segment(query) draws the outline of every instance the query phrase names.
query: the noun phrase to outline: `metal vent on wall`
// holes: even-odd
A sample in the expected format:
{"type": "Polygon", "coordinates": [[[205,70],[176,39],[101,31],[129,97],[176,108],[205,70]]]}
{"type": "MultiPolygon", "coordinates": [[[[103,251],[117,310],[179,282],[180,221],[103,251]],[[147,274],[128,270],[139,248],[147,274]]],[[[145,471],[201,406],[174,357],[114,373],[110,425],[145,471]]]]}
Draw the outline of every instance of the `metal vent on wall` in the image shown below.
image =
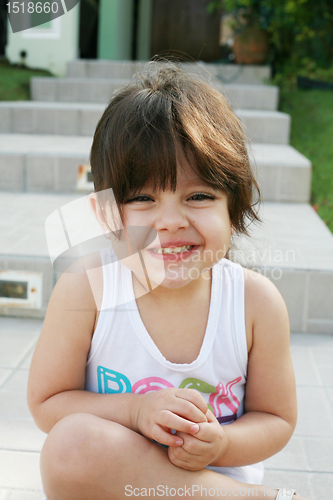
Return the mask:
{"type": "Polygon", "coordinates": [[[42,281],[43,277],[42,273],[24,271],[4,270],[0,272],[0,306],[36,309],[41,309],[42,305],[42,281]]]}

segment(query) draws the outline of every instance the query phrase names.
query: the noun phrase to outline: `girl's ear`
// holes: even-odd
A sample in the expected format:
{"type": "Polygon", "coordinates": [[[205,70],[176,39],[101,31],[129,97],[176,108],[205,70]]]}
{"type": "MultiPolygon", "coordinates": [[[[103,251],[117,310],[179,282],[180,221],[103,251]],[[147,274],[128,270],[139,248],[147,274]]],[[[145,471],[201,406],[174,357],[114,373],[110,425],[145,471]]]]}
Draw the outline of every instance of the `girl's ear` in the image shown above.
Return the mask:
{"type": "Polygon", "coordinates": [[[88,196],[91,209],[104,234],[109,235],[110,231],[115,232],[123,229],[123,225],[120,214],[113,195],[112,189],[108,189],[100,193],[92,193],[88,196]]]}
{"type": "Polygon", "coordinates": [[[109,229],[106,223],[105,218],[105,217],[98,201],[95,193],[90,193],[88,197],[89,199],[89,204],[92,211],[95,217],[102,229],[104,233],[109,231],[109,229]]]}

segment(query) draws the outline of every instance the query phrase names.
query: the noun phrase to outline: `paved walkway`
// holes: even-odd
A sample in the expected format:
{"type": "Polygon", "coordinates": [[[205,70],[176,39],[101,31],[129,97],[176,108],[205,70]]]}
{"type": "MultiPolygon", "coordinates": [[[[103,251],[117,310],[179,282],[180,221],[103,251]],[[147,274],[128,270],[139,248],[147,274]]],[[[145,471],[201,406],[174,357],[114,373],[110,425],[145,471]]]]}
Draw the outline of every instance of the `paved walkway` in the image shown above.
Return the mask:
{"type": "MultiPolygon", "coordinates": [[[[272,487],[293,487],[301,494],[311,500],[328,500],[332,497],[333,484],[333,336],[309,334],[292,334],[291,347],[296,375],[299,407],[299,416],[296,430],[290,442],[283,451],[266,461],[266,470],[264,483],[272,487]]],[[[0,500],[42,500],[41,483],[39,473],[39,453],[46,435],[38,430],[29,413],[26,402],[26,388],[30,361],[42,324],[42,320],[8,318],[0,317],[0,500]]]]}

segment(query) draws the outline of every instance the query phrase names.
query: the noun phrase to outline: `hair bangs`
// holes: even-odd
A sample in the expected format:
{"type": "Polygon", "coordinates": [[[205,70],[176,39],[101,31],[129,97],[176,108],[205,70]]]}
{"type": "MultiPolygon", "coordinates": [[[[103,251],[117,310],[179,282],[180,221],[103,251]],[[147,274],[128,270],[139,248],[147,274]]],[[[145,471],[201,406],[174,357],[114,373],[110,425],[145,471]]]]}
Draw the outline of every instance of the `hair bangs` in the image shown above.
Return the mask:
{"type": "Polygon", "coordinates": [[[90,161],[96,191],[112,188],[115,200],[121,214],[123,204],[131,197],[147,186],[154,191],[177,190],[177,170],[187,167],[183,162],[184,155],[187,163],[203,182],[214,189],[226,192],[229,199],[229,214],[233,225],[240,233],[247,233],[247,221],[260,221],[257,211],[253,209],[260,199],[260,191],[252,171],[247,151],[247,138],[241,123],[232,110],[223,93],[195,76],[187,75],[173,64],[149,64],[145,67],[147,71],[137,75],[133,81],[114,94],[97,126],[91,151],[90,161]]]}

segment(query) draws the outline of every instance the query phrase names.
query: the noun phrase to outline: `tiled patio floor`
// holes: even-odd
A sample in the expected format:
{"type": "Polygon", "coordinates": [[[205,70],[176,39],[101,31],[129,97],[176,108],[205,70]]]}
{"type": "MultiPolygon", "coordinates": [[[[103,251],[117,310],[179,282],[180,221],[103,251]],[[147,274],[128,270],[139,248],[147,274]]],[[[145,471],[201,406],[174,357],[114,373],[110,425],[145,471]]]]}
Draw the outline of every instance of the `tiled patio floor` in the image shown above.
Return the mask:
{"type": "MultiPolygon", "coordinates": [[[[333,336],[309,334],[292,334],[291,345],[297,383],[299,414],[298,422],[295,433],[288,445],[278,454],[266,461],[266,470],[264,483],[272,487],[293,487],[301,494],[311,500],[327,500],[332,497],[333,483],[333,336]]],[[[39,472],[39,455],[45,436],[35,425],[28,411],[26,400],[26,388],[30,361],[42,324],[41,320],[10,318],[0,317],[0,500],[42,500],[42,487],[39,472]]]]}

